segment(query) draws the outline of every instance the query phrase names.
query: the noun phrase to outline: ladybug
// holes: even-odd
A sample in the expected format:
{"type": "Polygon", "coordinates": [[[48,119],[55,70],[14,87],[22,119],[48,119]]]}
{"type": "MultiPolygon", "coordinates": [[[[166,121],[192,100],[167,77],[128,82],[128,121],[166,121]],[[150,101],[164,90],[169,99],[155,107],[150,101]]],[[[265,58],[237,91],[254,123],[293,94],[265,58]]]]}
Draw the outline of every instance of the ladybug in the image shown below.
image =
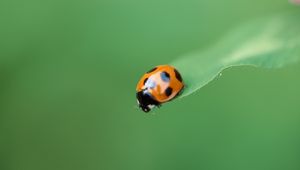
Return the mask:
{"type": "Polygon", "coordinates": [[[137,102],[140,108],[145,112],[149,112],[152,108],[156,107],[160,107],[162,103],[170,101],[179,95],[182,90],[183,90],[184,86],[183,80],[180,74],[173,66],[167,65],[160,65],[150,70],[145,74],[142,77],[139,81],[136,88],[136,94],[137,102]]]}

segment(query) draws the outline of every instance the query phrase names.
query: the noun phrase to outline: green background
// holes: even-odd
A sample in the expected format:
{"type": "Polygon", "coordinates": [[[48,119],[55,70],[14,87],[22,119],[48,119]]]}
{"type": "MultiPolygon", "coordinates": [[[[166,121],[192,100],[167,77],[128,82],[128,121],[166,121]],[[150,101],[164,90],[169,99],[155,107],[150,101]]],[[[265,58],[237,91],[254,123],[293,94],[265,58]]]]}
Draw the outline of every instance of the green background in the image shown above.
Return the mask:
{"type": "Polygon", "coordinates": [[[136,106],[135,87],[137,82],[144,72],[156,65],[169,63],[186,53],[211,46],[226,33],[239,24],[254,18],[286,11],[300,10],[284,0],[239,0],[216,1],[208,0],[147,0],[127,0],[45,1],[31,0],[25,1],[5,0],[0,2],[0,170],[165,170],[172,169],[239,170],[300,170],[300,104],[300,64],[276,70],[259,69],[250,67],[237,67],[226,70],[223,75],[189,97],[173,101],[149,114],[142,113],[136,106]]]}

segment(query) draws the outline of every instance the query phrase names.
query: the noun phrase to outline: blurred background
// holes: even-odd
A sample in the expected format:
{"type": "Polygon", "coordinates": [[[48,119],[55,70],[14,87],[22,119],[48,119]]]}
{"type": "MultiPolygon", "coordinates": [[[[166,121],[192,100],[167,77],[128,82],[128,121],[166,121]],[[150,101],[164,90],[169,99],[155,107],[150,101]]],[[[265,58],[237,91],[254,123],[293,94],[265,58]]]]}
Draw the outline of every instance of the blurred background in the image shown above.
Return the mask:
{"type": "Polygon", "coordinates": [[[71,1],[5,0],[0,3],[0,170],[166,170],[170,169],[241,170],[300,170],[300,104],[300,63],[282,69],[270,70],[247,67],[239,67],[228,69],[220,77],[189,97],[171,102],[149,114],[142,113],[136,106],[135,87],[137,82],[144,72],[156,65],[169,63],[186,53],[211,46],[234,27],[251,19],[282,12],[299,10],[298,6],[293,5],[285,0],[231,0],[223,1],[201,0],[147,0],[101,0],[71,1]]]}

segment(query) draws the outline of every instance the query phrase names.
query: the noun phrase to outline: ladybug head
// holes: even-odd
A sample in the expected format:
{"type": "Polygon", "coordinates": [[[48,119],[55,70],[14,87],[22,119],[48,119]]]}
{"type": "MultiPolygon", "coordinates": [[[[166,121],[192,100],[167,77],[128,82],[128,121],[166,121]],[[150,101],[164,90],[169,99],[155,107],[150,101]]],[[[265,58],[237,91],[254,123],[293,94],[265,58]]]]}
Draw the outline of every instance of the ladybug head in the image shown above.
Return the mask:
{"type": "Polygon", "coordinates": [[[136,93],[136,95],[138,104],[141,109],[145,112],[147,112],[151,111],[151,109],[155,106],[159,106],[159,102],[158,102],[154,99],[153,98],[150,94],[150,93],[147,92],[147,90],[143,90],[136,93]]]}

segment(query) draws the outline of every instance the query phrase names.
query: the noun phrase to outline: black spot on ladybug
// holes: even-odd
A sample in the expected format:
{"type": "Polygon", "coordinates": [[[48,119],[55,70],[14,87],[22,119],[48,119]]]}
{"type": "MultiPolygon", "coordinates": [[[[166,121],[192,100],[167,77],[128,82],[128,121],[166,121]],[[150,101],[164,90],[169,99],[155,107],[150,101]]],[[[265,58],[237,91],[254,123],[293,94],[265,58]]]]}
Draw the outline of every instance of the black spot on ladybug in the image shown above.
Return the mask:
{"type": "Polygon", "coordinates": [[[173,90],[172,89],[171,87],[168,87],[165,91],[166,96],[170,96],[171,95],[173,90]]]}
{"type": "Polygon", "coordinates": [[[175,75],[177,79],[181,82],[182,82],[182,78],[179,72],[175,69],[174,68],[175,75]]]}
{"type": "Polygon", "coordinates": [[[146,78],[143,83],[145,85],[148,79],[149,78],[146,78]]]}
{"type": "Polygon", "coordinates": [[[150,73],[156,70],[158,68],[156,67],[153,68],[146,73],[150,73]]]}
{"type": "Polygon", "coordinates": [[[165,72],[163,72],[166,76],[166,77],[170,78],[170,77],[169,73],[165,72]]]}
{"type": "Polygon", "coordinates": [[[165,82],[169,82],[170,80],[170,76],[167,72],[163,72],[159,75],[161,75],[161,79],[165,82]]]}

